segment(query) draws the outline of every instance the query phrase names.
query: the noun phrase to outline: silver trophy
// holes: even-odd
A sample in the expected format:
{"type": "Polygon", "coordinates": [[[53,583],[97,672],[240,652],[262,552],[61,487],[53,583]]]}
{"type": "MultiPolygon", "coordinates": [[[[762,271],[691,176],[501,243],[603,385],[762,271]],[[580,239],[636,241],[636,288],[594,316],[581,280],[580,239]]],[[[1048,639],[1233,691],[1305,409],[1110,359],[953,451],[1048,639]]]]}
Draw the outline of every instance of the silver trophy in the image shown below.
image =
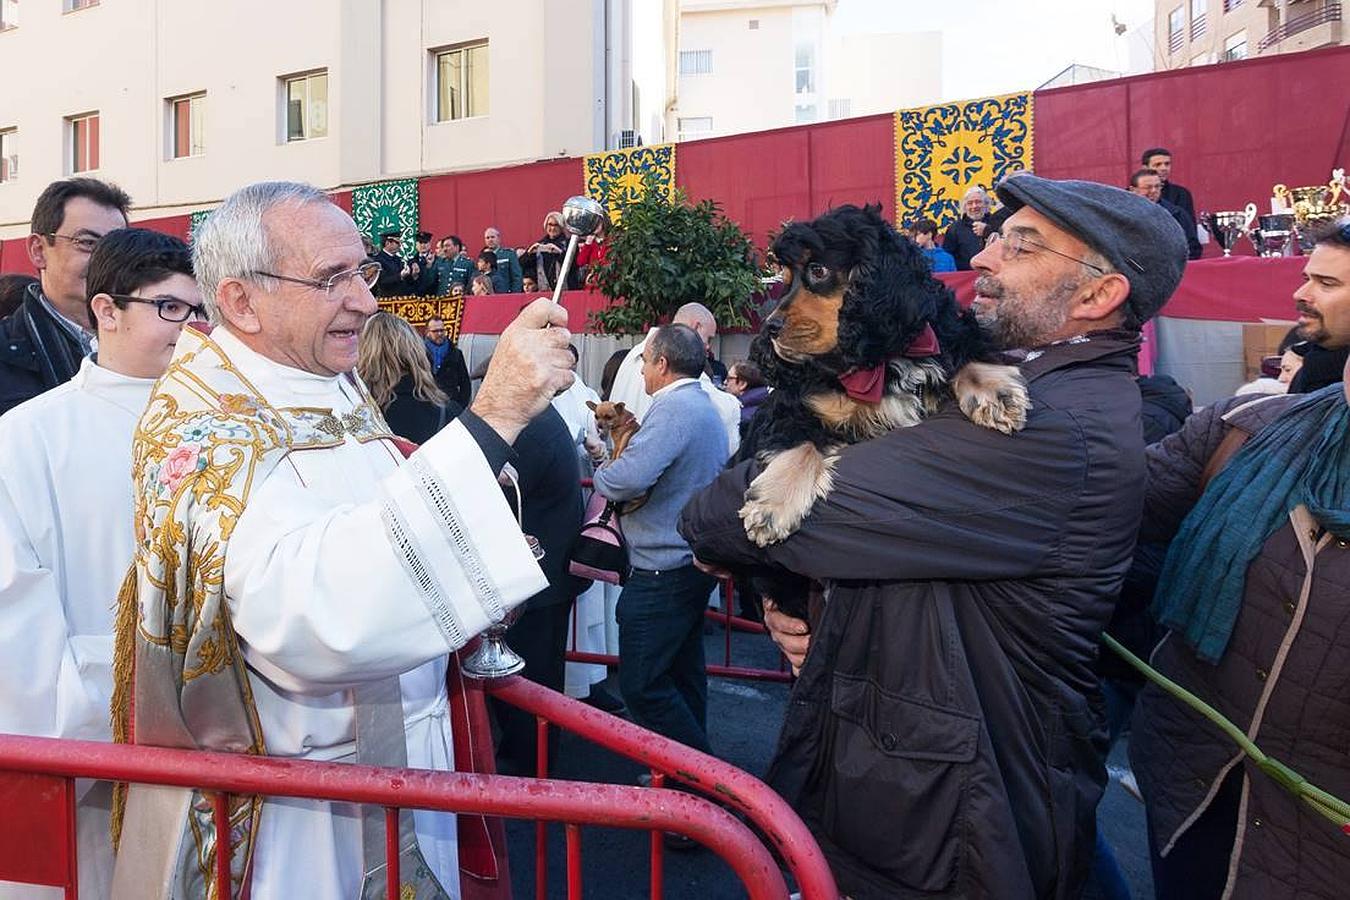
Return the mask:
{"type": "Polygon", "coordinates": [[[573,196],[564,203],[561,213],[563,225],[570,235],[569,241],[562,264],[559,270],[552,299],[554,303],[558,303],[573,261],[580,238],[593,234],[609,219],[603,206],[596,201],[586,196],[573,196]]]}
{"type": "Polygon", "coordinates": [[[1224,257],[1231,257],[1231,251],[1237,240],[1245,231],[1248,217],[1246,211],[1222,211],[1210,214],[1208,223],[1209,229],[1222,249],[1224,257]]]}
{"type": "Polygon", "coordinates": [[[1257,227],[1252,234],[1253,242],[1262,257],[1282,257],[1291,255],[1294,236],[1294,217],[1292,213],[1278,213],[1260,216],[1257,227]]]}

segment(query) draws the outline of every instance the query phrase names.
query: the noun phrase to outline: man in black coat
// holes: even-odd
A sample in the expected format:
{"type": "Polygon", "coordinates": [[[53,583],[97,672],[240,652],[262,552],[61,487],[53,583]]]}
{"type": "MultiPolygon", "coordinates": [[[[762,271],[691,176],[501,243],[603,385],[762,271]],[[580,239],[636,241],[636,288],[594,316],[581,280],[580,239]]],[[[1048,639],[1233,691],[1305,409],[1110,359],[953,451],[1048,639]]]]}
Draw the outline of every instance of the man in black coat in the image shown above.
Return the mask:
{"type": "MultiPolygon", "coordinates": [[[[539,564],[548,580],[548,587],[525,602],[524,613],[506,634],[506,643],[525,660],[524,677],[557,691],[563,691],[568,628],[573,602],[590,583],[567,573],[567,554],[583,520],[579,460],[567,424],[551,405],[528,424],[514,442],[516,482],[503,484],[509,502],[514,508],[518,490],[523,513],[522,531],[537,538],[545,553],[539,564]]],[[[505,774],[533,774],[536,760],[536,729],[534,717],[506,704],[492,703],[501,731],[497,754],[505,774]]],[[[556,734],[551,729],[550,756],[556,748],[556,734]]]]}
{"type": "Polygon", "coordinates": [[[415,287],[410,265],[401,258],[401,235],[397,232],[389,232],[381,235],[381,249],[372,258],[381,264],[381,273],[373,291],[377,297],[396,297],[411,293],[415,287]]]}
{"type": "Polygon", "coordinates": [[[464,356],[454,342],[450,340],[444,320],[440,318],[432,318],[427,323],[424,340],[429,362],[437,384],[453,402],[462,407],[467,407],[471,399],[472,385],[464,356]]]}
{"type": "Polygon", "coordinates": [[[1199,241],[1194,218],[1182,208],[1163,198],[1163,182],[1157,172],[1149,168],[1141,168],[1131,175],[1129,187],[1130,191],[1158,204],[1176,220],[1186,235],[1189,259],[1200,259],[1203,249],[1199,241]]]}
{"type": "Polygon", "coordinates": [[[977,255],[976,314],[994,341],[1020,362],[1032,398],[1026,428],[1011,436],[976,426],[950,404],[923,422],[844,449],[834,469],[833,489],[790,538],[762,550],[747,539],[737,511],[760,464],[752,459],[727,471],[684,510],[679,528],[702,561],[741,568],[762,567],[823,582],[826,601],[815,630],[766,604],[766,626],[800,672],[768,781],[793,803],[824,848],[843,892],[858,900],[899,896],[1073,899],[1079,895],[1095,845],[1095,809],[1105,786],[1105,726],[1096,672],[1097,643],[1130,560],[1141,511],[1144,472],[1139,393],[1133,382],[1140,327],[1171,296],[1185,264],[1185,241],[1176,222],[1155,204],[1104,184],[1052,181],[1023,173],[1001,183],[998,194],[1013,210],[998,240],[977,255]]]}
{"type": "Polygon", "coordinates": [[[971,270],[971,259],[983,249],[987,235],[992,232],[986,219],[989,205],[988,195],[983,188],[974,185],[965,194],[962,201],[962,214],[959,219],[949,226],[943,240],[943,248],[953,256],[958,270],[971,270]]]}
{"type": "Polygon", "coordinates": [[[35,205],[26,250],[39,275],[39,284],[29,286],[22,304],[0,323],[0,415],[15,406],[72,378],[93,348],[94,335],[88,315],[85,279],[91,253],[100,239],[110,231],[126,227],[130,198],[120,188],[91,178],[78,177],[54,182],[43,191],[35,205]]]}
{"type": "Polygon", "coordinates": [[[1146,150],[1141,156],[1142,165],[1155,171],[1162,181],[1161,195],[1162,199],[1184,210],[1190,218],[1192,222],[1196,221],[1195,205],[1190,190],[1176,183],[1171,179],[1172,157],[1170,150],[1162,147],[1154,147],[1146,150]]]}

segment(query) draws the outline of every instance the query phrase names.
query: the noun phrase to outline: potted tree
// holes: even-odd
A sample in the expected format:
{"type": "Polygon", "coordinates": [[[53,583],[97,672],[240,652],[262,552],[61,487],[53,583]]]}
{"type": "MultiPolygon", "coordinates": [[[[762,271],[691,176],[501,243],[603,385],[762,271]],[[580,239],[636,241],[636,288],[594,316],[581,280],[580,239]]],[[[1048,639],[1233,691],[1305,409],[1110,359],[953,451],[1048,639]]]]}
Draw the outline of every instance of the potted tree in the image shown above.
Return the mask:
{"type": "Polygon", "coordinates": [[[761,288],[753,244],[740,227],[722,215],[720,208],[712,199],[691,203],[683,190],[677,189],[671,199],[666,198],[649,180],[645,194],[624,206],[622,220],[610,230],[608,254],[595,279],[599,288],[611,301],[609,307],[593,315],[593,324],[604,334],[635,334],[668,320],[684,303],[699,302],[709,308],[722,328],[747,327],[754,296],[761,288]]]}

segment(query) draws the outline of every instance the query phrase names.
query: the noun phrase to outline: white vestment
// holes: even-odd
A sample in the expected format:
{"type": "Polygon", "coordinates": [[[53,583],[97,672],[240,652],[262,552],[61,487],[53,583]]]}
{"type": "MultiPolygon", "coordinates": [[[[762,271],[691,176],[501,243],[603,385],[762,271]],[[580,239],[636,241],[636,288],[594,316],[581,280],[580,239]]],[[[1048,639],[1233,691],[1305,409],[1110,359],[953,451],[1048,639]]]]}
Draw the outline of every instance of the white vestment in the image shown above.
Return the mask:
{"type": "MultiPolygon", "coordinates": [[[[331,761],[355,761],[352,685],[400,675],[409,767],[450,771],[454,766],[445,682],[448,653],[490,624],[485,596],[512,608],[547,586],[481,450],[464,426],[456,421],[443,429],[406,461],[389,440],[361,443],[349,434],[341,447],[292,451],[252,493],[226,550],[224,585],[232,622],[250,671],[250,683],[269,755],[331,761]]],[[[349,898],[358,896],[362,873],[361,825],[357,806],[270,797],[264,805],[256,845],[251,896],[256,900],[299,897],[349,898]]],[[[211,337],[273,407],[327,408],[340,418],[363,402],[349,378],[317,375],[280,365],[250,350],[222,327],[211,337]]],[[[455,818],[451,815],[417,811],[414,819],[423,855],[451,896],[459,897],[455,818]]]]}
{"type": "MultiPolygon", "coordinates": [[[[111,741],[109,707],[112,685],[113,622],[117,593],[133,557],[131,450],[133,432],[155,380],[128,377],[102,368],[86,357],[73,379],[14,408],[0,419],[0,648],[0,733],[101,741],[111,741]]],[[[105,783],[77,781],[80,897],[107,897],[113,868],[109,833],[110,789],[105,783]]],[[[0,900],[62,896],[59,889],[0,885],[0,900]]]]}
{"type": "MultiPolygon", "coordinates": [[[[632,412],[640,423],[652,404],[652,399],[646,392],[642,374],[641,355],[647,343],[645,339],[633,347],[625,357],[618,370],[608,399],[614,402],[624,402],[626,410],[632,412]]],[[[742,407],[738,399],[730,394],[716,387],[706,373],[699,376],[700,385],[713,402],[726,431],[730,456],[736,453],[740,444],[739,424],[742,407]]]]}

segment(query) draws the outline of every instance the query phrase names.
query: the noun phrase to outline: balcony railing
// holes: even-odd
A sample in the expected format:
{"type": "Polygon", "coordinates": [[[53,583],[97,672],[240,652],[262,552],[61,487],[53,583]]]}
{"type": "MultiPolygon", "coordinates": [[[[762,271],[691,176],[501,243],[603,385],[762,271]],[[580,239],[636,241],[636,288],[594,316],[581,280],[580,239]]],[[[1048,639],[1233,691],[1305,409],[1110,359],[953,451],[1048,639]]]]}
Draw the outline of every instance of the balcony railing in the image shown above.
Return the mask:
{"type": "Polygon", "coordinates": [[[1206,16],[1202,13],[1194,18],[1191,23],[1190,30],[1190,37],[1193,42],[1204,35],[1206,30],[1206,16]]]}
{"type": "Polygon", "coordinates": [[[1177,31],[1169,34],[1169,42],[1168,40],[1169,53],[1176,53],[1181,49],[1185,41],[1185,31],[1177,31]]]}
{"type": "Polygon", "coordinates": [[[1262,51],[1296,34],[1325,23],[1341,21],[1341,2],[1326,2],[1320,9],[1289,19],[1262,38],[1258,44],[1258,51],[1262,51]]]}

